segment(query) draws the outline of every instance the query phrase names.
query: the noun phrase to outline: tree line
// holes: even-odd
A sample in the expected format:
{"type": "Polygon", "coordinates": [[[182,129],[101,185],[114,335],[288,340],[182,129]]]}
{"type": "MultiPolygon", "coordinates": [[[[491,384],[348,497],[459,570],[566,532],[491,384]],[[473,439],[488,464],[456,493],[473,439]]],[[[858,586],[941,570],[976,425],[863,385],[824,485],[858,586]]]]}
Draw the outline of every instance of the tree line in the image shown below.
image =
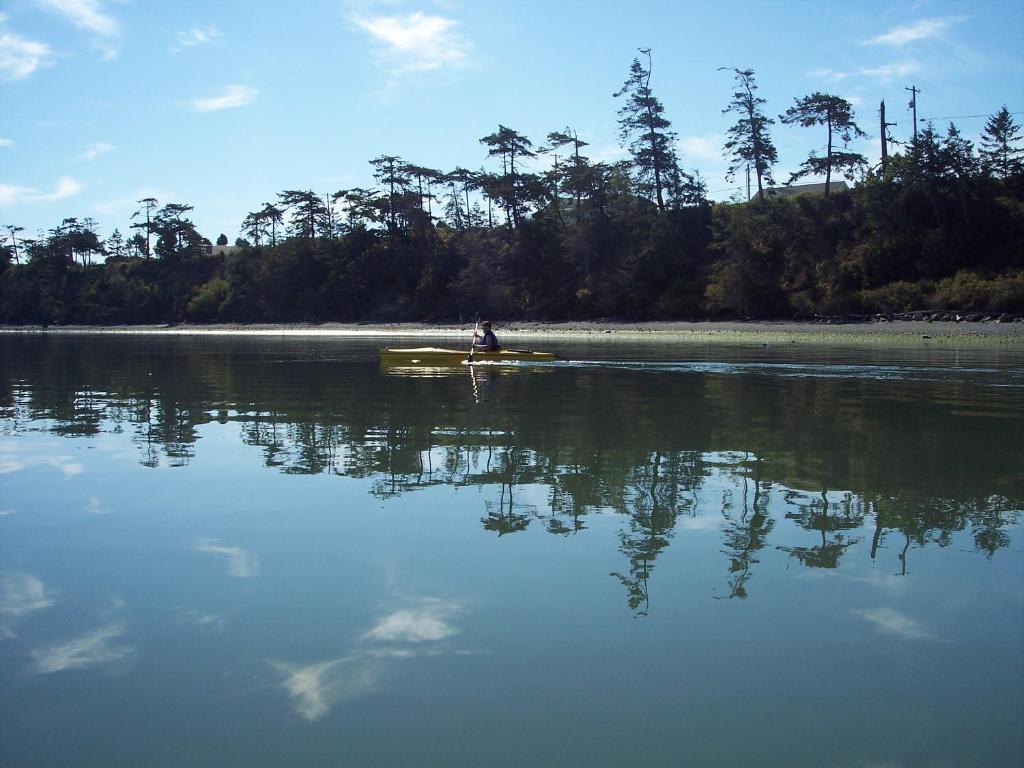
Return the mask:
{"type": "Polygon", "coordinates": [[[780,187],[771,173],[779,158],[753,69],[733,70],[736,86],[723,112],[738,116],[723,147],[730,180],[750,172],[758,189],[752,201],[711,202],[699,172],[685,170],[671,123],[652,88],[652,53],[642,48],[618,92],[620,139],[630,158],[609,164],[586,156],[587,142],[570,126],[549,132],[542,146],[504,124],[481,139],[492,168],[439,171],[390,154],[370,160],[377,186],[334,191],[286,190],[244,216],[234,248],[214,249],[189,217],[193,206],[144,198],[127,229],[101,239],[95,220],[72,218],[30,240],[17,225],[6,226],[0,257],[0,323],[302,322],[376,320],[452,320],[480,313],[499,318],[550,319],[802,318],[840,314],[883,314],[935,308],[989,313],[1024,312],[1024,163],[1020,127],[1005,106],[988,119],[978,148],[952,123],[943,131],[930,123],[876,167],[849,145],[864,136],[850,101],[819,91],[794,100],[777,121],[807,128],[823,142],[780,187]],[[806,177],[825,178],[821,194],[791,195],[793,183],[806,177]],[[548,155],[549,170],[533,172],[530,159],[548,155]],[[858,183],[836,189],[836,177],[858,183]]]}

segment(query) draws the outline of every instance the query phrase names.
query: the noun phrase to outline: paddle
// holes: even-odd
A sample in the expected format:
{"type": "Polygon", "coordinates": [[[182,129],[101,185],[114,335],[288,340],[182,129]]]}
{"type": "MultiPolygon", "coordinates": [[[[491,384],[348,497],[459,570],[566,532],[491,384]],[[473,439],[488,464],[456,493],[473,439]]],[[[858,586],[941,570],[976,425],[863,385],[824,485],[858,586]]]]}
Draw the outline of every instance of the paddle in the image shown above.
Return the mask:
{"type": "Polygon", "coordinates": [[[474,332],[473,338],[471,342],[471,346],[469,352],[466,362],[472,364],[473,356],[475,350],[477,334],[480,328],[479,321],[479,315],[477,315],[474,332]]]}

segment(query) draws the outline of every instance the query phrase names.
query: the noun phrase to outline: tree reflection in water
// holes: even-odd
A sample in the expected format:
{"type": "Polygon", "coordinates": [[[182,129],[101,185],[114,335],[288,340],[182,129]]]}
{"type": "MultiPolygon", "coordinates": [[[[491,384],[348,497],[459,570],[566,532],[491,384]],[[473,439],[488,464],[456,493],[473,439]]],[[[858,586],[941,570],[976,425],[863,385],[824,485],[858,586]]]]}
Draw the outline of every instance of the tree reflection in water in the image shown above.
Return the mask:
{"type": "MultiPolygon", "coordinates": [[[[732,492],[723,492],[722,511],[724,521],[722,525],[723,543],[726,548],[723,552],[730,557],[729,574],[730,598],[747,598],[746,583],[752,574],[752,566],[759,562],[755,554],[765,546],[768,535],[773,529],[775,522],[768,513],[768,503],[771,484],[767,482],[763,487],[760,475],[761,461],[754,460],[753,494],[748,493],[751,481],[744,472],[742,479],[742,493],[739,513],[735,511],[732,492]]],[[[742,464],[749,466],[749,455],[742,464]]]]}
{"type": "Polygon", "coordinates": [[[822,489],[819,499],[812,498],[807,501],[798,501],[796,493],[789,496],[797,508],[795,512],[787,512],[785,518],[796,522],[803,529],[819,532],[821,541],[813,546],[789,547],[778,547],[808,567],[821,568],[836,568],[844,551],[859,541],[842,532],[860,528],[865,516],[856,508],[857,502],[850,493],[844,493],[838,502],[830,502],[827,489],[822,489]]]}
{"type": "Polygon", "coordinates": [[[393,374],[363,360],[335,360],[286,348],[269,353],[253,341],[216,344],[179,339],[27,338],[0,338],[5,364],[0,379],[0,416],[7,434],[42,428],[59,435],[88,439],[104,432],[130,432],[144,467],[194,462],[203,427],[235,425],[243,443],[259,449],[263,466],[291,474],[332,474],[368,480],[369,492],[384,500],[435,486],[476,486],[485,489],[482,527],[501,536],[526,531],[538,519],[544,531],[560,536],[586,532],[588,516],[615,514],[624,520],[617,546],[627,566],[611,573],[626,589],[628,606],[639,617],[650,612],[653,567],[683,530],[717,527],[727,564],[728,598],[747,598],[759,563],[770,552],[780,552],[807,569],[833,569],[854,552],[881,559],[890,546],[896,572],[907,576],[913,548],[948,547],[961,531],[987,559],[1006,549],[1023,505],[1018,444],[1024,401],[1017,391],[939,383],[711,374],[484,366],[393,374]],[[793,531],[803,532],[807,542],[791,543],[793,531]],[[772,541],[785,528],[785,543],[772,541]]]}

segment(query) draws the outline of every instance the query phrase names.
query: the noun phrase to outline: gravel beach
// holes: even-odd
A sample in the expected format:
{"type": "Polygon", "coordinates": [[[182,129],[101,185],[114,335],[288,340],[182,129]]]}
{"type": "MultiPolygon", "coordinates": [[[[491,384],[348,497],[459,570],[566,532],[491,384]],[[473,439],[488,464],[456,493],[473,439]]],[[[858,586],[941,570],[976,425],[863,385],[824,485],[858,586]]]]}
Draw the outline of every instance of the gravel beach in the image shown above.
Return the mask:
{"type": "MultiPolygon", "coordinates": [[[[580,321],[566,322],[496,321],[494,326],[500,337],[525,338],[554,338],[600,340],[716,342],[803,341],[811,343],[903,345],[921,342],[1024,347],[1024,323],[915,321],[868,322],[846,323],[767,321],[656,322],[580,321]]],[[[473,323],[451,324],[406,323],[242,324],[196,325],[184,323],[175,325],[106,326],[36,326],[2,327],[0,332],[24,334],[158,334],[211,335],[346,336],[416,337],[438,339],[463,339],[472,335],[473,323]]]]}

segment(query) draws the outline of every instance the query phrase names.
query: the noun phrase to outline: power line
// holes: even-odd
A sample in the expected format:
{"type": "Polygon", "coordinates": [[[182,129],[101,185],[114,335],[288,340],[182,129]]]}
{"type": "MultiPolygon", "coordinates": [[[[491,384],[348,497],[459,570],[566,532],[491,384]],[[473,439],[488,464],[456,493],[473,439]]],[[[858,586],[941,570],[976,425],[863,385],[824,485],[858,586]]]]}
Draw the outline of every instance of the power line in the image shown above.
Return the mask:
{"type": "MultiPolygon", "coordinates": [[[[936,120],[959,119],[987,118],[993,116],[988,114],[980,114],[978,115],[945,116],[943,117],[928,117],[920,118],[923,120],[936,120]]],[[[1007,113],[1011,115],[1017,115],[1024,114],[1022,111],[1021,111],[1007,113]]]]}

